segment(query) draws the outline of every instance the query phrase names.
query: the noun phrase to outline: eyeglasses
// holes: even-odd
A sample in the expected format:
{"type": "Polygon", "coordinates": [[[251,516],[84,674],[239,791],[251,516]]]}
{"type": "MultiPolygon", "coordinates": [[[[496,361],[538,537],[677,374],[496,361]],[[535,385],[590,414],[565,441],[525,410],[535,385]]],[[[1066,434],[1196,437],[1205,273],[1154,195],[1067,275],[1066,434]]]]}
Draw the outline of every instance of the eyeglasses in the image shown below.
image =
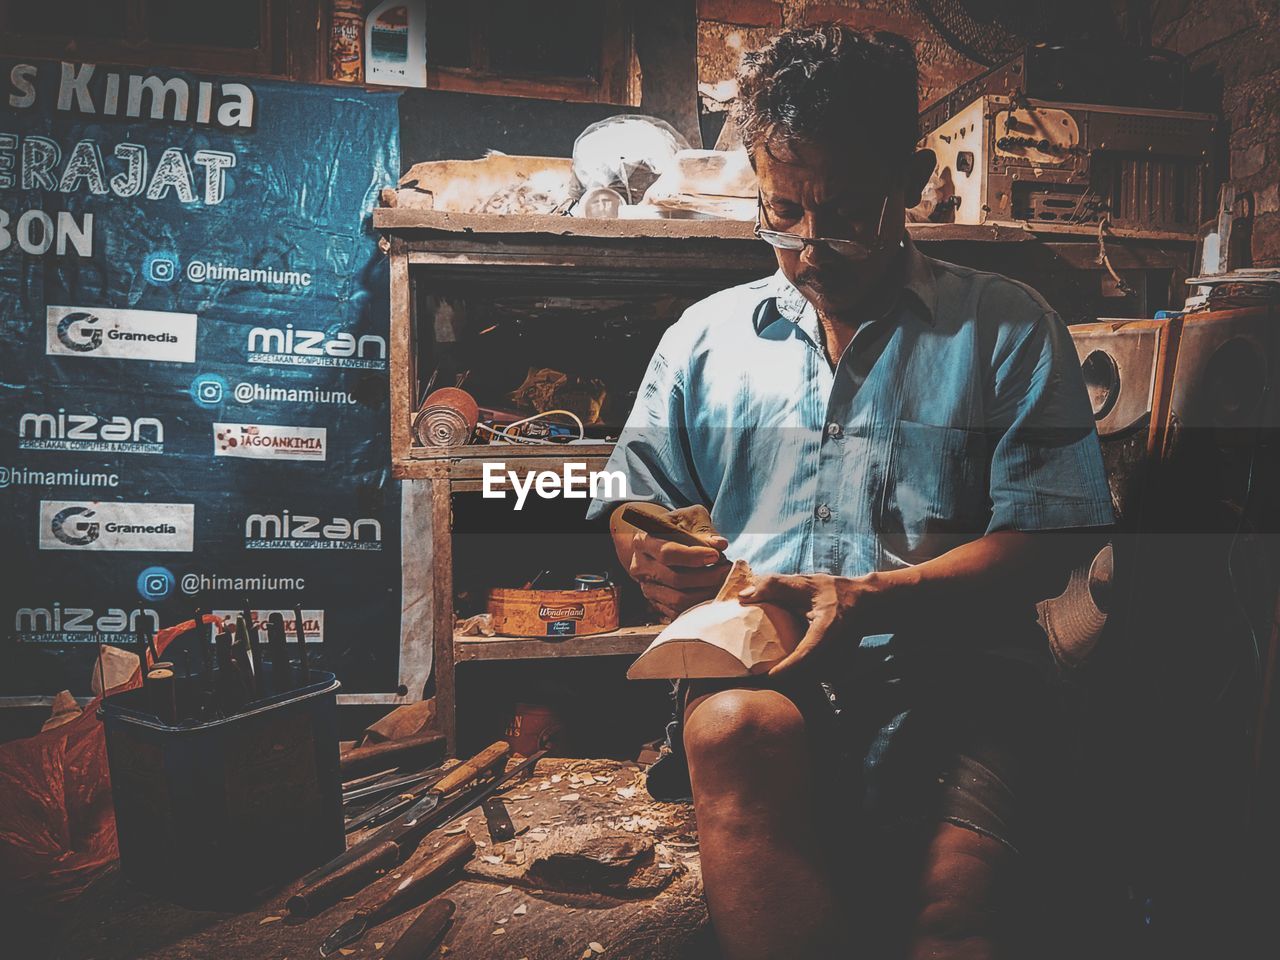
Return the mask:
{"type": "MultiPolygon", "coordinates": [[[[882,238],[883,225],[887,210],[888,194],[883,201],[875,236],[868,241],[833,238],[807,237],[798,234],[763,228],[758,220],[753,234],[775,248],[793,251],[802,250],[807,246],[824,246],[836,255],[849,260],[866,260],[886,246],[882,238]]],[[[758,193],[758,203],[761,218],[765,216],[762,199],[758,193]]]]}

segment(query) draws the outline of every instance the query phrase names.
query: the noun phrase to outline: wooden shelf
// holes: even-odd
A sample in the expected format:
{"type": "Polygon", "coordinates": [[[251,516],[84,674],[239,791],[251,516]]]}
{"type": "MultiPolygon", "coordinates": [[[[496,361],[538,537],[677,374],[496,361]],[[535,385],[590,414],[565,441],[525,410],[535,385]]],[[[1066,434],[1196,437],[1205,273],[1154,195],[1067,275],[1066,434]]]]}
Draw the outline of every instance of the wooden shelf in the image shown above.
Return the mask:
{"type": "Polygon", "coordinates": [[[395,459],[392,465],[392,476],[397,479],[447,481],[459,489],[481,490],[485,462],[504,462],[508,470],[523,471],[560,471],[566,462],[583,463],[586,473],[603,470],[613,449],[613,442],[587,445],[532,447],[506,444],[443,449],[441,453],[429,458],[395,459]]]}
{"type": "MultiPolygon", "coordinates": [[[[424,231],[437,234],[470,235],[539,235],[550,237],[631,240],[659,239],[680,240],[711,239],[755,242],[753,222],[718,219],[670,219],[644,220],[592,219],[540,214],[507,215],[466,213],[406,207],[379,207],[373,211],[373,227],[391,233],[424,231]]],[[[994,222],[982,224],[909,223],[906,228],[913,239],[923,243],[964,241],[1014,243],[1072,237],[1096,241],[1097,224],[1058,224],[1046,222],[994,222]]],[[[1182,233],[1109,226],[1107,238],[1194,243],[1195,238],[1182,233]]]]}
{"type": "Polygon", "coordinates": [[[627,627],[607,633],[587,636],[543,639],[502,636],[484,637],[454,635],[454,663],[474,661],[637,655],[645,650],[662,629],[662,625],[653,624],[627,627]]]}

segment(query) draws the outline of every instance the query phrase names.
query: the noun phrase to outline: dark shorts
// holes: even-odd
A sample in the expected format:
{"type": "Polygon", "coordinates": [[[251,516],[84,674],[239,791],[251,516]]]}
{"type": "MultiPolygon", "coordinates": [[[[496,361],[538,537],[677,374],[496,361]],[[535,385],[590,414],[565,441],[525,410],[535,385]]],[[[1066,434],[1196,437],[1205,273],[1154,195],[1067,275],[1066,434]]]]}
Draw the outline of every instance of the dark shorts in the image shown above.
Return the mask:
{"type": "MultiPolygon", "coordinates": [[[[1045,831],[1055,780],[1064,765],[1062,695],[1034,668],[1012,660],[988,656],[949,657],[934,650],[913,660],[881,649],[858,652],[852,663],[829,679],[800,678],[717,681],[715,686],[767,685],[789,696],[805,716],[817,765],[820,837],[841,861],[836,874],[849,884],[853,907],[886,929],[911,916],[927,847],[941,823],[951,823],[994,839],[1020,855],[1033,851],[1045,831]]],[[[682,707],[687,689],[677,696],[682,707]]]]}

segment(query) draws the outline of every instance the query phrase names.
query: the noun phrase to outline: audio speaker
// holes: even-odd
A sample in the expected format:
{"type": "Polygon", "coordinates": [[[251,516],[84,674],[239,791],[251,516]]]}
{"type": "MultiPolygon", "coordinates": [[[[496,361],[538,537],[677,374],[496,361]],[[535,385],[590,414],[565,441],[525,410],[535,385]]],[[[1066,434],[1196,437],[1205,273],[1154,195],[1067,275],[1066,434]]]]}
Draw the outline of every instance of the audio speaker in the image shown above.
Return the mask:
{"type": "Polygon", "coordinates": [[[1274,602],[1276,551],[1271,533],[1276,529],[1276,384],[1280,311],[1274,305],[1188,314],[1182,321],[1159,467],[1144,529],[1144,566],[1153,588],[1144,591],[1142,602],[1149,629],[1157,635],[1161,649],[1160,681],[1174,696],[1194,701],[1221,700],[1229,684],[1247,685],[1257,670],[1274,602]]]}
{"type": "Polygon", "coordinates": [[[1089,559],[1072,570],[1064,594],[1038,604],[1039,619],[1059,663],[1068,670],[1081,667],[1096,649],[1103,636],[1124,618],[1132,592],[1137,561],[1137,538],[1149,487],[1163,438],[1170,380],[1177,342],[1177,326],[1170,320],[1117,320],[1071,326],[1070,330],[1076,347],[1094,415],[1117,521],[1114,535],[1089,559]]]}

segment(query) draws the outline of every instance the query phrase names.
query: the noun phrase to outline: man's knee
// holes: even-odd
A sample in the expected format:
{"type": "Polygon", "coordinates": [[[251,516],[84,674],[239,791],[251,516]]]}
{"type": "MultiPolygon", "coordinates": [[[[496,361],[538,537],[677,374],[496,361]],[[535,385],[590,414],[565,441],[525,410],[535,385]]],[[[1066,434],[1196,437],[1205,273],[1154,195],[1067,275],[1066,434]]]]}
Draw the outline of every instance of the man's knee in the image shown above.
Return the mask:
{"type": "Polygon", "coordinates": [[[803,715],[789,698],[775,690],[734,688],[710,693],[692,700],[685,716],[684,744],[692,766],[730,762],[735,758],[741,758],[766,769],[771,758],[802,749],[804,744],[805,726],[803,715]]]}

